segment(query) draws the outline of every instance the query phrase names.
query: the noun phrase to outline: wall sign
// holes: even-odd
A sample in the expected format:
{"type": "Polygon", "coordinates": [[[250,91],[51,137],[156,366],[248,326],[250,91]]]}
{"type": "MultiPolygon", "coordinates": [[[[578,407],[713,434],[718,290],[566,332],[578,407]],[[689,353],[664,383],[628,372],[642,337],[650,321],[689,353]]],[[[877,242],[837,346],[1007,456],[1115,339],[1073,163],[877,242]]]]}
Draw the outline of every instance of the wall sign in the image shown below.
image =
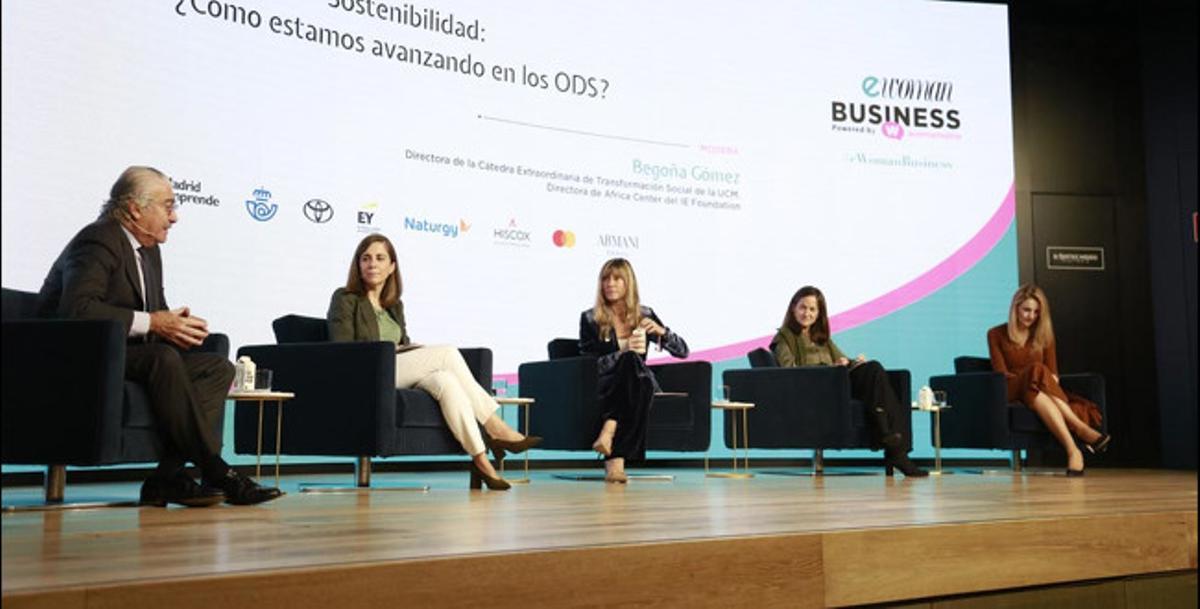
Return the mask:
{"type": "Polygon", "coordinates": [[[1060,270],[1105,271],[1105,253],[1103,247],[1057,246],[1047,246],[1046,259],[1047,269],[1060,270]]]}

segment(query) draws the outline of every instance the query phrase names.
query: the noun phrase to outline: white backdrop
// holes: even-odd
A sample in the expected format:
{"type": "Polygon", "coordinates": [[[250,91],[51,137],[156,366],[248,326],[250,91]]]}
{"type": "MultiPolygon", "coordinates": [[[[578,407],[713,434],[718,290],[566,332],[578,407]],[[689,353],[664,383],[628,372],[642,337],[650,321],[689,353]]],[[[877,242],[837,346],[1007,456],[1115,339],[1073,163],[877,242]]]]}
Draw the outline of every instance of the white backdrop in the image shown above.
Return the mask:
{"type": "Polygon", "coordinates": [[[182,210],[163,252],[168,303],[191,306],[238,345],[273,341],[269,322],[287,312],[323,316],[332,290],[343,284],[354,246],[366,231],[381,230],[398,245],[410,332],[416,342],[492,347],[496,373],[514,372],[520,362],[544,358],[547,339],[576,334],[578,315],[594,298],[597,268],[617,254],[633,261],[645,300],[698,351],[770,334],[792,292],[804,283],[822,286],[836,312],[859,306],[917,278],[966,244],[998,210],[1013,181],[1006,7],[943,2],[867,1],[839,2],[453,2],[394,4],[480,28],[479,39],[449,35],[346,10],[335,1],[129,1],[100,3],[9,1],[3,2],[3,285],[35,291],[62,245],[95,215],[113,180],[127,164],[153,164],[175,179],[182,210]],[[879,124],[835,120],[836,103],[956,114],[956,128],[908,119],[902,133],[879,124]],[[481,63],[482,77],[381,57],[399,45],[434,63],[438,53],[481,63]],[[350,49],[276,32],[298,20],[352,41],[350,49]],[[258,190],[269,191],[275,215],[263,222],[247,211],[258,190]],[[923,83],[940,83],[949,94],[936,99],[897,95],[923,83]],[[505,69],[548,76],[547,88],[505,81],[505,69]],[[312,222],[303,211],[310,200],[324,200],[334,211],[329,222],[312,222]],[[559,74],[593,79],[580,95],[554,87],[559,74]],[[412,229],[422,223],[453,226],[452,236],[412,229]],[[450,159],[449,165],[413,158],[413,152],[450,159]],[[890,91],[872,81],[902,83],[890,91]]]}

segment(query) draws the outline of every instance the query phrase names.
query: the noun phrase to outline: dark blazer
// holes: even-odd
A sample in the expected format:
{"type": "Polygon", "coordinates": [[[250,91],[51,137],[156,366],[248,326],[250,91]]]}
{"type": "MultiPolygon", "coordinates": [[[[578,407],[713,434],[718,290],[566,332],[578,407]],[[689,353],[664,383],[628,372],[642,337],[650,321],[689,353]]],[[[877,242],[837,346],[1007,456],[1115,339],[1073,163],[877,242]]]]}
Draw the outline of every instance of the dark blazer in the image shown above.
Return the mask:
{"type": "MultiPolygon", "coordinates": [[[[135,252],[117,220],[105,217],[84,227],[67,245],[52,266],[39,293],[38,315],[44,317],[117,320],[123,324],[127,335],[132,322],[133,311],[145,309],[135,252]]],[[[162,286],[162,265],[160,250],[155,245],[144,252],[143,272],[147,274],[148,285],[151,272],[157,280],[150,284],[159,286],[158,302],[161,310],[167,308],[162,286]]]]}
{"type": "MultiPolygon", "coordinates": [[[[599,376],[604,377],[612,372],[621,354],[615,332],[611,333],[606,340],[601,338],[598,324],[595,318],[594,309],[587,309],[581,315],[579,349],[582,354],[598,356],[599,376]]],[[[669,329],[658,317],[650,307],[642,306],[640,310],[641,316],[649,318],[668,330],[661,340],[661,346],[673,356],[679,358],[686,358],[689,354],[689,349],[683,338],[669,329]]],[[[660,341],[648,337],[648,341],[652,343],[660,341]]],[[[640,356],[644,361],[645,355],[640,356]]]]}
{"type": "MultiPolygon", "coordinates": [[[[381,340],[374,308],[366,296],[352,293],[343,288],[339,288],[333,293],[326,317],[330,340],[338,342],[368,342],[381,340]]],[[[386,310],[401,328],[401,345],[411,344],[411,340],[407,333],[402,301],[398,300],[396,304],[386,310]]]]}

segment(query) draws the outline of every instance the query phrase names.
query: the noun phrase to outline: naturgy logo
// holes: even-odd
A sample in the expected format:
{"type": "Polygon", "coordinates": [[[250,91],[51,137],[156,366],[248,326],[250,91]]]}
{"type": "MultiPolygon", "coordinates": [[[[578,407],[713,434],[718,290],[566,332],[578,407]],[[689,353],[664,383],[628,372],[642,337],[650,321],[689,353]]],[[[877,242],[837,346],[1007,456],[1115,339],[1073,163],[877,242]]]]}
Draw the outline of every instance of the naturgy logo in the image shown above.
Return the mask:
{"type": "MultiPolygon", "coordinates": [[[[457,238],[460,231],[459,223],[444,223],[432,222],[428,220],[411,218],[406,216],[404,220],[404,229],[412,231],[439,234],[444,237],[453,238],[457,238]]],[[[463,225],[469,229],[469,225],[463,222],[463,225]]]]}

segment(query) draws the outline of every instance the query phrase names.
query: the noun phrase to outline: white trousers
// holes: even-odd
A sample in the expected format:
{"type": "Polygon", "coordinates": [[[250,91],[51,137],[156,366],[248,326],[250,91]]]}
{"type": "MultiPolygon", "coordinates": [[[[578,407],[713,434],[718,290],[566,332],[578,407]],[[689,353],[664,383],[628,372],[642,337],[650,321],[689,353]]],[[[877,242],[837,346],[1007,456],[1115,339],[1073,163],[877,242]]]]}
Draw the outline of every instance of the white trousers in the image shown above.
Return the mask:
{"type": "Polygon", "coordinates": [[[486,448],[477,424],[483,424],[491,417],[499,406],[490,394],[479,385],[457,349],[450,346],[439,345],[422,347],[396,354],[395,387],[402,389],[418,388],[428,392],[438,403],[449,429],[469,455],[474,456],[484,452],[486,448]]]}

